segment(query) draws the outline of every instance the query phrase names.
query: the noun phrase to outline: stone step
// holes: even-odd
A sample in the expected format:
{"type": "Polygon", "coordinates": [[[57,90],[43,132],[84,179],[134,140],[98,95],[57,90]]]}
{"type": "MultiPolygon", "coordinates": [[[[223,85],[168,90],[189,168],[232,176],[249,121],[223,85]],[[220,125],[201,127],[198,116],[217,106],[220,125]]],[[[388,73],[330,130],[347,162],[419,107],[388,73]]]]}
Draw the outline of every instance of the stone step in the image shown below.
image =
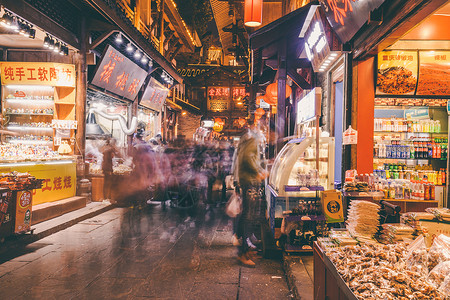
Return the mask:
{"type": "Polygon", "coordinates": [[[34,225],[47,220],[55,218],[64,214],[81,208],[86,207],[86,197],[76,196],[52,202],[44,203],[32,206],[32,225],[34,225]]]}

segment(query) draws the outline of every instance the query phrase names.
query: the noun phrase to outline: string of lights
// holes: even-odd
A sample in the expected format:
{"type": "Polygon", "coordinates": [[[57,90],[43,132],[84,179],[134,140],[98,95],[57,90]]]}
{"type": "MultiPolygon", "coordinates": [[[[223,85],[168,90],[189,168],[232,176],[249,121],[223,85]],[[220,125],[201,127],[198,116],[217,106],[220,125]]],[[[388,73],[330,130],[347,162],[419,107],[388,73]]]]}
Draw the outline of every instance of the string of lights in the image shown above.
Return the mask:
{"type": "MultiPolygon", "coordinates": [[[[143,64],[147,64],[151,69],[153,66],[153,60],[144,53],[146,52],[143,51],[131,41],[125,39],[123,34],[120,32],[116,34],[115,38],[115,42],[120,45],[121,44],[126,44],[125,50],[132,55],[134,59],[138,60],[143,64]]],[[[174,81],[174,80],[167,72],[163,71],[161,75],[161,78],[168,84],[172,85],[174,81]]]]}

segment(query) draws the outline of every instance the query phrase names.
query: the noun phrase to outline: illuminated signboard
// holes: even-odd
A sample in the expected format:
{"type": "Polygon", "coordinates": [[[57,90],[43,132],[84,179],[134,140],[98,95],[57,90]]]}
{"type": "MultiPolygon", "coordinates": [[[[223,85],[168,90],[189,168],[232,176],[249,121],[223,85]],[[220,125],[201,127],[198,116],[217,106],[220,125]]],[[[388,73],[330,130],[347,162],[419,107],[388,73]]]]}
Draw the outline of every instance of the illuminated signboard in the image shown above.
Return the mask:
{"type": "Polygon", "coordinates": [[[313,18],[308,28],[305,33],[304,37],[305,43],[305,52],[307,57],[311,62],[314,70],[316,71],[320,68],[321,64],[326,58],[330,52],[330,48],[320,16],[319,12],[317,9],[313,18]]]}
{"type": "Polygon", "coordinates": [[[315,117],[316,110],[315,107],[315,89],[314,89],[308,93],[305,97],[298,101],[297,106],[297,124],[300,124],[309,121],[313,118],[315,117]]]}
{"type": "Polygon", "coordinates": [[[1,81],[3,85],[13,84],[36,85],[40,85],[64,87],[75,87],[75,65],[71,64],[52,63],[44,62],[1,62],[1,81]]]}
{"type": "Polygon", "coordinates": [[[221,111],[228,110],[229,101],[230,93],[230,88],[226,87],[209,87],[208,90],[208,96],[207,109],[211,111],[221,111]]]}
{"type": "Polygon", "coordinates": [[[134,100],[136,97],[147,76],[147,72],[122,54],[113,47],[109,45],[106,50],[94,76],[91,83],[97,86],[105,89],[120,96],[124,97],[130,100],[134,100]]]}
{"type": "Polygon", "coordinates": [[[233,87],[233,92],[232,94],[233,100],[241,100],[243,98],[247,95],[249,95],[249,94],[245,92],[245,87],[233,87]]]}
{"type": "Polygon", "coordinates": [[[325,12],[327,19],[339,37],[342,43],[348,42],[368,20],[370,12],[378,8],[385,0],[320,0],[320,3],[325,12]]]}
{"type": "Polygon", "coordinates": [[[149,82],[140,102],[142,106],[152,109],[156,111],[160,111],[166,100],[169,90],[156,80],[152,77],[149,82]]]}

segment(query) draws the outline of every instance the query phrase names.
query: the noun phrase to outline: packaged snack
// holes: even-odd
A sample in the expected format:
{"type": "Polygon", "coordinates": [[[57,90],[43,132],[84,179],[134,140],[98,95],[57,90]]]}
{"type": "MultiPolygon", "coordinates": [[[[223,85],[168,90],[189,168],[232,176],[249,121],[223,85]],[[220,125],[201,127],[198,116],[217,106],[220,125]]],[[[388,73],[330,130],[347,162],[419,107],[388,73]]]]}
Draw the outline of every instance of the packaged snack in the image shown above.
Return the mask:
{"type": "Polygon", "coordinates": [[[410,244],[407,249],[407,254],[406,265],[407,269],[421,274],[428,274],[428,258],[427,249],[425,239],[421,234],[412,244],[410,244]]]}
{"type": "Polygon", "coordinates": [[[443,233],[435,238],[432,245],[429,250],[428,255],[428,266],[429,270],[431,270],[441,262],[450,261],[450,237],[446,237],[443,233]]]}
{"type": "Polygon", "coordinates": [[[448,261],[442,262],[437,265],[430,273],[428,277],[429,281],[437,288],[439,288],[445,280],[450,274],[450,260],[448,261]]]}

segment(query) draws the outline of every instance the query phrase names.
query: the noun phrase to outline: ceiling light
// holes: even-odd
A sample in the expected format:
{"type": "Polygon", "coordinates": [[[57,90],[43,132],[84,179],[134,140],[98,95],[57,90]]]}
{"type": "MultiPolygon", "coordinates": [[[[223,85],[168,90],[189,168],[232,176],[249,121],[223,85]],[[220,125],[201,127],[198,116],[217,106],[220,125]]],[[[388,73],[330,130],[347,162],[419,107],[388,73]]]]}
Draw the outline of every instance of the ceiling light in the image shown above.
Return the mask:
{"type": "Polygon", "coordinates": [[[48,45],[49,50],[50,49],[54,49],[55,45],[55,42],[51,37],[48,45]]]}
{"type": "Polygon", "coordinates": [[[69,49],[66,45],[63,50],[65,56],[68,56],[69,52],[69,49]]]}
{"type": "Polygon", "coordinates": [[[8,13],[6,11],[2,18],[1,23],[4,27],[10,28],[10,27],[12,23],[12,16],[8,13]]]}
{"type": "Polygon", "coordinates": [[[135,54],[134,52],[134,56],[137,60],[138,59],[142,56],[141,55],[140,51],[136,50],[135,54]]]}
{"type": "Polygon", "coordinates": [[[65,46],[61,44],[59,51],[60,56],[61,55],[64,55],[64,50],[65,46]]]}
{"type": "Polygon", "coordinates": [[[44,42],[43,46],[47,48],[49,48],[50,44],[50,40],[51,40],[49,36],[47,36],[44,38],[44,42]]]}
{"type": "Polygon", "coordinates": [[[144,55],[141,60],[142,63],[145,64],[149,61],[148,60],[146,56],[144,55]]]}
{"type": "Polygon", "coordinates": [[[17,19],[18,18],[13,17],[12,20],[10,27],[13,30],[17,32],[19,32],[19,25],[17,19]]]}
{"type": "Polygon", "coordinates": [[[59,53],[61,45],[60,42],[56,42],[54,45],[53,51],[57,53],[59,53]]]}
{"type": "Polygon", "coordinates": [[[149,67],[153,67],[153,60],[151,59],[150,58],[148,63],[149,67]]]}
{"type": "Polygon", "coordinates": [[[35,39],[36,34],[36,30],[32,28],[30,29],[29,29],[28,33],[28,37],[32,39],[35,39]]]}
{"type": "Polygon", "coordinates": [[[132,45],[130,44],[132,43],[128,43],[126,49],[126,51],[131,52],[133,49],[132,45]]]}
{"type": "Polygon", "coordinates": [[[28,25],[24,23],[20,23],[19,26],[20,30],[19,28],[19,32],[21,35],[28,36],[28,25]]]}
{"type": "Polygon", "coordinates": [[[123,41],[123,39],[121,33],[118,33],[115,40],[117,44],[118,43],[122,43],[123,41]]]}

